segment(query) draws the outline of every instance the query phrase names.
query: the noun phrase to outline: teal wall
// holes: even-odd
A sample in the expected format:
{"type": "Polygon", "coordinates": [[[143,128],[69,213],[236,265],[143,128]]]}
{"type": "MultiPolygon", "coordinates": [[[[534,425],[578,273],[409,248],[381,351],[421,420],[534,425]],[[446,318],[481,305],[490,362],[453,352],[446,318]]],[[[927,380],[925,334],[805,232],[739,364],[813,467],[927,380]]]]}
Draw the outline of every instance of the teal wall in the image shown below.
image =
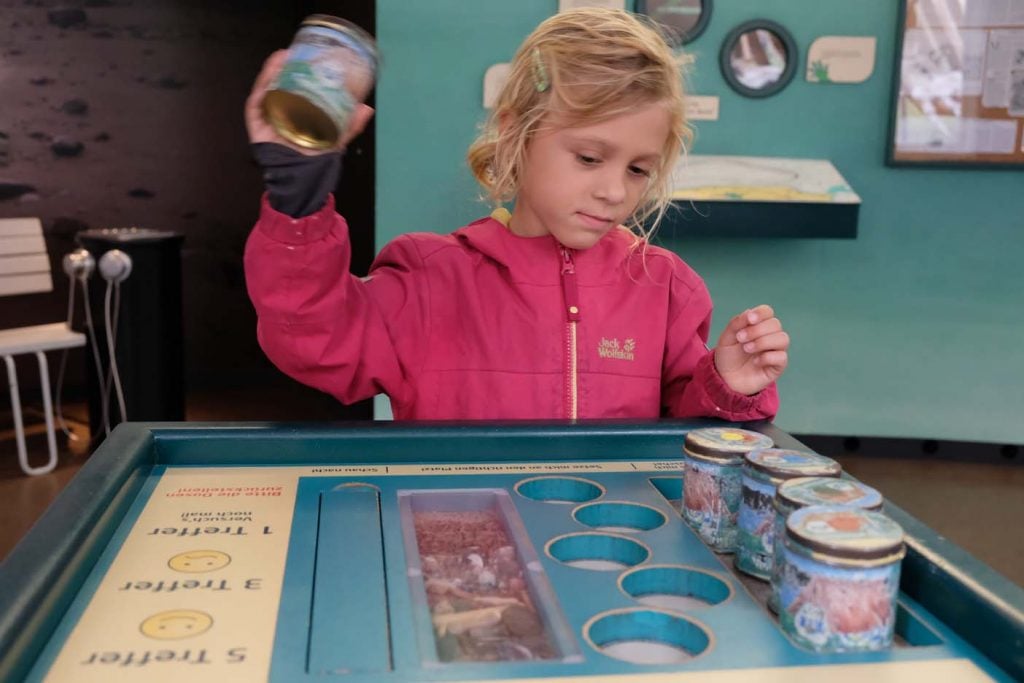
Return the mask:
{"type": "MultiPolygon", "coordinates": [[[[689,79],[691,92],[721,97],[720,120],[698,123],[694,153],[829,158],[863,199],[857,240],[680,240],[667,243],[705,277],[716,304],[715,336],[732,314],[761,301],[773,304],[793,337],[790,367],[780,384],[784,404],[776,423],[797,433],[908,437],[1023,443],[1024,401],[1024,171],[891,169],[884,165],[898,1],[716,0],[710,26],[688,49],[698,57],[689,79]],[[721,39],[738,22],[761,16],[789,27],[801,52],[797,77],[785,91],[763,101],[734,95],[719,74],[717,56],[721,39]],[[865,35],[879,38],[875,72],[866,83],[855,85],[813,85],[803,81],[804,56],[813,39],[822,35],[865,35]]],[[[378,34],[385,61],[378,90],[377,245],[412,230],[447,232],[487,212],[463,159],[484,113],[481,105],[483,73],[492,64],[508,60],[521,40],[539,22],[557,10],[557,0],[410,2],[406,0],[378,0],[378,34]]]]}

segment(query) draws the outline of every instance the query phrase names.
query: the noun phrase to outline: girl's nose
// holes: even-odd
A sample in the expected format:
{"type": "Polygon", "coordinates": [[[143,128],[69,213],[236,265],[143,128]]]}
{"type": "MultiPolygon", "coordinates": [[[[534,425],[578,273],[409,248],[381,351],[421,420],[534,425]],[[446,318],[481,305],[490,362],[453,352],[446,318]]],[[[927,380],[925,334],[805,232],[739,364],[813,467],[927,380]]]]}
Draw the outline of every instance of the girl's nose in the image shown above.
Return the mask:
{"type": "Polygon", "coordinates": [[[614,169],[609,168],[606,172],[601,174],[595,187],[594,196],[610,204],[619,204],[626,200],[626,184],[625,179],[619,171],[614,169]]]}

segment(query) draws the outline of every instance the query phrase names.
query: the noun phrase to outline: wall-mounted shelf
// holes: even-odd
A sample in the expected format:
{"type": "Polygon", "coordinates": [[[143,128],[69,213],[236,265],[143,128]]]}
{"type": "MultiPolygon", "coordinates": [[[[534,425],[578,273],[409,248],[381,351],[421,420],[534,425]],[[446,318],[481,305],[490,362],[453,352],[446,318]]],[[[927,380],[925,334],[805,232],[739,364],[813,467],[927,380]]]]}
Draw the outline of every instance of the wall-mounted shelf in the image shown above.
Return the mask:
{"type": "Polygon", "coordinates": [[[664,237],[856,238],[858,216],[861,199],[828,160],[733,156],[690,155],[681,160],[674,171],[673,209],[668,212],[659,231],[664,237]]]}

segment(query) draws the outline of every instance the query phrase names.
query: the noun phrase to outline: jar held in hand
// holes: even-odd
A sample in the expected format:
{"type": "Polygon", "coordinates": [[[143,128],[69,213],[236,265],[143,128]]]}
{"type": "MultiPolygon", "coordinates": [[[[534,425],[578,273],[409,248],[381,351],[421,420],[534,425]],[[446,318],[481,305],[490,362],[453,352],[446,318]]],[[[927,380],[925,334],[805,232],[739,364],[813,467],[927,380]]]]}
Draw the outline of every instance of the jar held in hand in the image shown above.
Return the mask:
{"type": "Polygon", "coordinates": [[[284,139],[301,147],[317,150],[326,150],[339,146],[357,105],[367,97],[375,82],[378,63],[376,44],[370,35],[350,22],[328,15],[316,14],[304,20],[289,49],[288,58],[262,101],[266,119],[284,139]]]}

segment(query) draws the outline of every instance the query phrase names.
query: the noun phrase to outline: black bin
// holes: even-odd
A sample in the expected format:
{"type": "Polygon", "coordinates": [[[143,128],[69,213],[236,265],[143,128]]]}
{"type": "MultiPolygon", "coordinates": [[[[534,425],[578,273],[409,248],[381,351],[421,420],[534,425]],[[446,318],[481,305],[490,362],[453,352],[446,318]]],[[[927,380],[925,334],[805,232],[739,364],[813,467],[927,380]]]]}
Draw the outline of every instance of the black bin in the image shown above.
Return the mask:
{"type": "MultiPolygon", "coordinates": [[[[127,254],[132,261],[130,274],[120,285],[120,302],[115,333],[115,358],[123,392],[128,421],[179,421],[185,418],[181,261],[183,234],[142,228],[84,230],[76,236],[77,242],[92,254],[98,265],[106,252],[117,249],[127,254]]],[[[109,359],[104,311],[108,282],[101,277],[98,268],[89,282],[89,303],[105,379],[108,371],[109,359]]],[[[86,355],[91,433],[99,438],[104,435],[102,389],[91,351],[86,355]]],[[[116,390],[111,387],[107,411],[111,428],[121,420],[116,390]]],[[[111,315],[114,316],[114,291],[111,291],[111,315]]]]}

